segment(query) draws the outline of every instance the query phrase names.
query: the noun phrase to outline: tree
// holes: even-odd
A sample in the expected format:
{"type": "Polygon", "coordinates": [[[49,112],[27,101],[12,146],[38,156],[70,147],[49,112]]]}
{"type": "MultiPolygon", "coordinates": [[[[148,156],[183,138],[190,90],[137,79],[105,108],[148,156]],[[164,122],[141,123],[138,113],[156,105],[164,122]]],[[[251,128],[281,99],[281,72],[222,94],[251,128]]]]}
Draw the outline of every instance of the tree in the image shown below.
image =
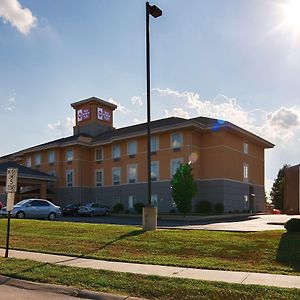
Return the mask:
{"type": "Polygon", "coordinates": [[[192,172],[192,168],[190,164],[186,163],[187,164],[181,164],[174,175],[171,181],[172,191],[172,196],[175,203],[178,209],[181,213],[185,215],[192,210],[192,198],[196,195],[197,191],[197,186],[194,180],[192,172]]]}
{"type": "Polygon", "coordinates": [[[270,198],[275,209],[284,210],[284,175],[285,169],[289,167],[289,165],[285,164],[278,172],[277,177],[274,181],[270,194],[270,198]]]}

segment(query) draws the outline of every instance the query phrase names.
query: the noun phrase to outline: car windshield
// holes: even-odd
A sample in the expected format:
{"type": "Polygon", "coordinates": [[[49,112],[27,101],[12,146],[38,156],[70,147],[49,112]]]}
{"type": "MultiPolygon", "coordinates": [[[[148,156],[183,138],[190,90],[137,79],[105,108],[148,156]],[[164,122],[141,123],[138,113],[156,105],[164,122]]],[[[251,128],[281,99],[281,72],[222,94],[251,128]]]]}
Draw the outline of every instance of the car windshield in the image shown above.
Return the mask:
{"type": "Polygon", "coordinates": [[[70,204],[69,204],[65,207],[69,208],[76,207],[76,204],[72,203],[70,204]]]}
{"type": "Polygon", "coordinates": [[[15,205],[22,206],[29,202],[31,200],[26,199],[28,200],[23,200],[17,203],[17,204],[15,205]]]}

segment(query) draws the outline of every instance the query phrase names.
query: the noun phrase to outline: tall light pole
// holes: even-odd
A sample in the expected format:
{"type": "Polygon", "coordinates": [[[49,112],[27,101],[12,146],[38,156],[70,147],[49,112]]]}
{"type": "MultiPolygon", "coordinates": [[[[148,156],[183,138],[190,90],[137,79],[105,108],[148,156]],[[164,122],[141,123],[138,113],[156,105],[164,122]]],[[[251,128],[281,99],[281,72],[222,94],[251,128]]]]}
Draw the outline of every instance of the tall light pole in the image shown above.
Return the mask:
{"type": "Polygon", "coordinates": [[[150,36],[149,23],[150,15],[155,18],[160,17],[162,13],[161,9],[154,5],[150,5],[149,2],[146,2],[146,55],[147,91],[146,90],[147,96],[147,158],[148,188],[148,205],[143,211],[143,226],[144,230],[151,230],[156,229],[157,225],[157,212],[156,208],[153,208],[151,204],[151,144],[151,131],[150,127],[151,117],[150,100],[151,96],[150,77],[150,36]]]}

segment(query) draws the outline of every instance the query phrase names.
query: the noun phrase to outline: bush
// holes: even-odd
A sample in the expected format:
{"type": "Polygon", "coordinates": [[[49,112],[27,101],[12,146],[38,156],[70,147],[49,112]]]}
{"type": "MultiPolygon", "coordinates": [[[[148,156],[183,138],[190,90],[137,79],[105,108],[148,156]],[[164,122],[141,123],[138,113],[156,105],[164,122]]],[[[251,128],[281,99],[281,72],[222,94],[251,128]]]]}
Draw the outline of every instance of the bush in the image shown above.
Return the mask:
{"type": "Polygon", "coordinates": [[[206,214],[211,212],[212,210],[212,204],[208,201],[201,201],[197,203],[196,208],[196,212],[201,213],[202,213],[206,214]]]}
{"type": "Polygon", "coordinates": [[[122,203],[118,203],[114,205],[112,211],[114,213],[118,213],[123,211],[124,209],[124,207],[122,203]]]}
{"type": "Polygon", "coordinates": [[[214,205],[214,209],[216,213],[223,213],[224,211],[224,205],[221,203],[217,203],[214,205]]]}
{"type": "Polygon", "coordinates": [[[145,205],[142,203],[138,202],[134,204],[134,208],[137,213],[141,214],[142,212],[142,210],[145,205]]]}
{"type": "Polygon", "coordinates": [[[300,232],[300,219],[293,218],[291,219],[290,220],[286,222],[284,226],[287,231],[290,232],[300,232]]]}
{"type": "Polygon", "coordinates": [[[169,213],[173,213],[172,214],[176,213],[176,210],[174,209],[170,209],[169,213]]]}

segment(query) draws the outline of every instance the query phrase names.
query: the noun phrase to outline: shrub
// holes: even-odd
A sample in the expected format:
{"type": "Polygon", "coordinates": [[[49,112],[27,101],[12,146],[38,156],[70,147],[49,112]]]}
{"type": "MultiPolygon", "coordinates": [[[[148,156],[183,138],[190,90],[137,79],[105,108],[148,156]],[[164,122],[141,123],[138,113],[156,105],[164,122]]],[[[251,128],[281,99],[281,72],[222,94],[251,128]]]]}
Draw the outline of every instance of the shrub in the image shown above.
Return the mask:
{"type": "Polygon", "coordinates": [[[112,211],[114,213],[118,213],[123,211],[124,209],[124,207],[122,203],[118,203],[114,205],[112,211]]]}
{"type": "Polygon", "coordinates": [[[221,203],[216,203],[214,206],[214,208],[215,212],[219,213],[223,213],[224,211],[224,205],[221,203]]]}
{"type": "Polygon", "coordinates": [[[134,204],[134,208],[137,213],[141,214],[142,212],[142,210],[145,205],[142,203],[138,202],[134,204]]]}
{"type": "Polygon", "coordinates": [[[202,213],[206,214],[211,212],[212,210],[212,204],[208,201],[201,201],[197,203],[196,208],[196,212],[202,213]]]}
{"type": "Polygon", "coordinates": [[[169,213],[173,213],[172,214],[176,213],[176,210],[174,209],[170,209],[169,213]]]}
{"type": "Polygon", "coordinates": [[[300,232],[300,219],[293,218],[291,219],[290,220],[286,222],[284,226],[287,231],[290,232],[300,232]]]}

